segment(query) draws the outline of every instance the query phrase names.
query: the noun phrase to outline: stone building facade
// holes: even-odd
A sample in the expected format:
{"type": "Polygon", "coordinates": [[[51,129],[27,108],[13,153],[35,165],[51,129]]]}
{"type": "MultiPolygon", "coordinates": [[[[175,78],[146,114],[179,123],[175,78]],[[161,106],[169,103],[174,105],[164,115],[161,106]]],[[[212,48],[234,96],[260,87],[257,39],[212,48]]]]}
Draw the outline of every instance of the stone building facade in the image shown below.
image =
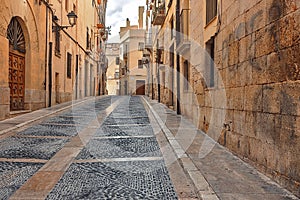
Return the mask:
{"type": "Polygon", "coordinates": [[[247,160],[259,169],[300,197],[300,118],[299,113],[300,79],[299,72],[300,58],[299,51],[300,2],[296,0],[251,0],[247,1],[227,0],[165,0],[164,5],[165,10],[164,18],[161,23],[155,25],[155,10],[159,6],[156,1],[147,1],[149,16],[148,20],[152,23],[148,30],[152,31],[152,44],[149,48],[152,69],[160,74],[157,81],[153,81],[154,88],[152,97],[174,108],[178,112],[190,118],[197,126],[211,137],[242,158],[247,160]],[[169,37],[165,35],[168,25],[175,36],[174,50],[170,50],[170,46],[166,42],[166,38],[170,41],[169,37]],[[157,70],[153,67],[157,65],[159,69],[175,69],[171,78],[164,77],[163,73],[167,74],[166,70],[157,70]],[[175,19],[172,29],[169,16],[171,12],[175,19]],[[158,41],[165,41],[162,47],[154,43],[158,41]],[[166,88],[156,87],[163,81],[166,88]],[[165,94],[166,89],[173,95],[165,94]]]}
{"type": "Polygon", "coordinates": [[[105,19],[106,1],[99,1],[93,0],[88,2],[73,0],[15,0],[17,1],[3,0],[0,6],[0,41],[1,45],[0,84],[1,95],[0,102],[0,120],[20,113],[34,110],[87,96],[99,94],[101,68],[105,59],[101,55],[101,50],[104,46],[103,40],[106,39],[105,19]],[[77,24],[71,27],[67,16],[72,11],[77,17],[77,24]]]}
{"type": "Polygon", "coordinates": [[[115,95],[119,94],[119,71],[120,55],[120,44],[118,43],[107,43],[106,46],[106,56],[108,60],[108,65],[107,72],[106,77],[107,75],[107,85],[108,95],[115,95]]]}
{"type": "Polygon", "coordinates": [[[17,1],[1,1],[0,12],[1,21],[0,40],[1,46],[0,50],[1,54],[0,74],[0,120],[9,117],[11,112],[15,112],[19,110],[34,110],[45,106],[46,97],[45,99],[45,51],[46,45],[44,41],[46,41],[45,30],[45,20],[38,20],[41,19],[45,19],[46,17],[45,7],[41,7],[37,1],[25,1],[21,0],[17,1]]]}
{"type": "Polygon", "coordinates": [[[145,30],[137,25],[130,25],[129,19],[127,19],[126,27],[120,27],[120,63],[119,68],[120,66],[119,74],[120,72],[119,91],[119,95],[145,95],[146,89],[146,82],[147,70],[144,64],[142,59],[143,55],[144,44],[145,38],[145,30]]]}

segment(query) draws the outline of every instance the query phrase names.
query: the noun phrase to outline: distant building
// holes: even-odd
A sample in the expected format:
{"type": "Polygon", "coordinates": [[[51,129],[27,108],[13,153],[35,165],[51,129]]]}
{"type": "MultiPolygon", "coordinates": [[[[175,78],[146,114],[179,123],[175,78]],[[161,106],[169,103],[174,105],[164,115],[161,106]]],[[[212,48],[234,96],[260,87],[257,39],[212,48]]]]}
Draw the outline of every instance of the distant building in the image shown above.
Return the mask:
{"type": "Polygon", "coordinates": [[[120,50],[120,44],[118,43],[107,43],[106,46],[106,56],[108,60],[108,66],[106,75],[107,77],[107,85],[108,95],[118,95],[119,93],[119,70],[120,56],[119,58],[120,50]]]}
{"type": "MultiPolygon", "coordinates": [[[[143,24],[140,19],[140,27],[136,26],[131,26],[128,18],[126,27],[120,27],[120,69],[119,71],[120,75],[120,79],[119,88],[120,86],[119,95],[144,95],[146,88],[146,82],[147,72],[146,65],[143,64],[143,54],[145,38],[145,31],[141,25],[143,24]]],[[[143,9],[139,9],[140,13],[143,12],[143,9]]]]}

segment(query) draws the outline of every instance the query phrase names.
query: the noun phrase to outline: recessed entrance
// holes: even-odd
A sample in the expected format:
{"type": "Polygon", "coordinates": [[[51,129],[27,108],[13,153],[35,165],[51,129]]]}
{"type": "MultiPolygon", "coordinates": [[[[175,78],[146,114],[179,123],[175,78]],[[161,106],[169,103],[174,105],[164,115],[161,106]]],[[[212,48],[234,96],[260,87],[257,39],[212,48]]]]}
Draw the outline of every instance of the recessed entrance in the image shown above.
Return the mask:
{"type": "Polygon", "coordinates": [[[136,95],[145,95],[145,81],[143,80],[136,80],[136,95]]]}
{"type": "Polygon", "coordinates": [[[13,17],[8,27],[7,32],[7,37],[9,41],[9,77],[10,97],[10,111],[24,110],[25,88],[25,40],[22,28],[16,17],[13,17]]]}

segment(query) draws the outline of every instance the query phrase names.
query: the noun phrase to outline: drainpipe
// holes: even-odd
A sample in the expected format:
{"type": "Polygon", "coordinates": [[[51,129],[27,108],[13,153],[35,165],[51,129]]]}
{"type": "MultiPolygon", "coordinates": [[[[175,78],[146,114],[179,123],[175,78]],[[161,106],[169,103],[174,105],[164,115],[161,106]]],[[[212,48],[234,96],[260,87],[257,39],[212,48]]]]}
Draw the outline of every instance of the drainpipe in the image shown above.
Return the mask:
{"type": "Polygon", "coordinates": [[[48,65],[49,81],[49,107],[51,107],[52,93],[52,42],[49,42],[49,56],[48,65]]]}
{"type": "Polygon", "coordinates": [[[158,102],[162,101],[161,100],[160,93],[161,95],[160,88],[160,72],[159,68],[160,64],[160,58],[161,60],[160,56],[161,56],[159,48],[159,40],[157,40],[157,47],[156,45],[157,53],[157,58],[156,62],[157,70],[157,76],[158,92],[158,102]]]}
{"type": "Polygon", "coordinates": [[[44,57],[45,63],[45,77],[44,81],[45,97],[45,107],[47,107],[47,65],[48,65],[47,61],[48,51],[47,53],[48,37],[48,7],[46,7],[46,29],[45,27],[46,32],[45,47],[45,59],[44,57]]]}
{"type": "MultiPolygon", "coordinates": [[[[176,79],[177,81],[176,86],[177,84],[177,106],[176,111],[177,109],[177,114],[181,114],[180,101],[180,68],[180,56],[177,51],[176,53],[177,55],[176,61],[177,75],[176,79]]],[[[176,40],[176,46],[179,45],[180,39],[180,24],[180,0],[177,0],[176,7],[176,35],[177,33],[176,40]]]]}
{"type": "Polygon", "coordinates": [[[79,65],[79,57],[80,56],[76,55],[76,71],[75,69],[76,72],[75,79],[76,77],[75,82],[75,98],[77,101],[78,97],[78,83],[79,75],[78,77],[79,65]]]}

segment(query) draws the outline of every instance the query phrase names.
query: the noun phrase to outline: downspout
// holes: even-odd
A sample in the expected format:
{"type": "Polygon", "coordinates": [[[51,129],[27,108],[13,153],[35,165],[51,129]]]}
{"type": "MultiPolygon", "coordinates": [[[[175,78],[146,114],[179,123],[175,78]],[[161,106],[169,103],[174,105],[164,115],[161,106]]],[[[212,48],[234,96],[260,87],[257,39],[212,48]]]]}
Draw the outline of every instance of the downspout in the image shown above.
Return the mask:
{"type": "MultiPolygon", "coordinates": [[[[180,93],[180,56],[177,51],[176,54],[176,78],[177,84],[176,82],[177,88],[177,100],[176,107],[177,114],[181,114],[180,101],[181,96],[180,93]]],[[[180,42],[180,0],[177,0],[176,7],[176,49],[179,44],[180,42]]]]}
{"type": "Polygon", "coordinates": [[[49,70],[48,68],[49,78],[49,107],[51,107],[52,93],[52,42],[49,42],[49,57],[48,64],[49,70]]]}
{"type": "Polygon", "coordinates": [[[46,7],[46,29],[45,27],[46,32],[45,47],[45,74],[44,86],[45,92],[45,107],[47,107],[47,75],[48,71],[47,69],[48,64],[47,60],[48,62],[47,58],[48,54],[47,50],[48,48],[47,49],[48,43],[48,22],[49,24],[48,19],[48,7],[46,7]]]}
{"type": "Polygon", "coordinates": [[[78,75],[79,67],[79,57],[80,56],[76,55],[76,64],[75,68],[76,66],[75,73],[75,98],[77,101],[78,97],[78,84],[79,80],[78,82],[79,77],[78,75]]]}
{"type": "Polygon", "coordinates": [[[162,101],[161,100],[160,93],[161,95],[160,88],[161,90],[160,85],[160,69],[159,71],[160,61],[161,57],[159,56],[161,56],[159,48],[159,41],[157,38],[157,48],[156,46],[157,52],[157,58],[156,62],[157,70],[157,76],[158,92],[158,102],[162,101]]]}

